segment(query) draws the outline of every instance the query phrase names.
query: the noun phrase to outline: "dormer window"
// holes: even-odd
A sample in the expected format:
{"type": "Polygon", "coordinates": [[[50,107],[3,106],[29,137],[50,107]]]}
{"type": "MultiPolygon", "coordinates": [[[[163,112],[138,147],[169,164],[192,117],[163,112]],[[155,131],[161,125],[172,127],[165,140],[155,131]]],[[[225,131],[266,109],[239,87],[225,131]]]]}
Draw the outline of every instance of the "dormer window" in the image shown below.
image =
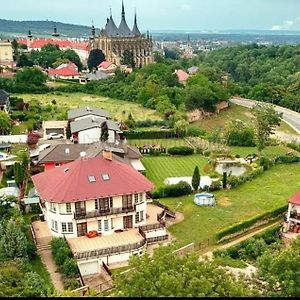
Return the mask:
{"type": "Polygon", "coordinates": [[[107,174],[102,174],[102,177],[104,181],[106,181],[110,180],[109,175],[107,174]]]}
{"type": "Polygon", "coordinates": [[[92,183],[96,182],[96,177],[94,176],[88,176],[88,179],[90,183],[92,183]]]}

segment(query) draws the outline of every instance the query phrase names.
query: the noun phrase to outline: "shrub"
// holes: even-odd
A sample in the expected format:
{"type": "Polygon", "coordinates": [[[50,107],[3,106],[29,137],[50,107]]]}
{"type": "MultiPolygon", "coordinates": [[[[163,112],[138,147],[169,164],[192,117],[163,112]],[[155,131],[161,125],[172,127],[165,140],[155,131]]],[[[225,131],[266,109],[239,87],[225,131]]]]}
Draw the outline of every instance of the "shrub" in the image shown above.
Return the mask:
{"type": "Polygon", "coordinates": [[[61,247],[58,252],[54,255],[54,259],[58,267],[59,266],[63,266],[64,262],[71,256],[71,252],[69,248],[65,247],[61,247]]]}
{"type": "Polygon", "coordinates": [[[269,169],[270,169],[270,168],[272,165],[272,161],[269,159],[265,157],[261,157],[260,160],[260,166],[263,167],[264,172],[265,171],[269,169]]]}
{"type": "Polygon", "coordinates": [[[290,163],[299,163],[300,161],[300,157],[296,156],[279,156],[275,159],[275,163],[279,164],[283,163],[281,164],[290,163]]]}
{"type": "Polygon", "coordinates": [[[187,183],[182,181],[177,184],[171,185],[169,185],[164,187],[160,187],[158,190],[154,191],[152,195],[153,199],[163,198],[170,197],[178,197],[191,194],[192,193],[192,189],[190,185],[187,183]]]}
{"type": "Polygon", "coordinates": [[[222,187],[221,182],[222,181],[213,181],[210,187],[209,186],[209,191],[216,191],[221,190],[222,187]]]}
{"type": "Polygon", "coordinates": [[[205,150],[204,152],[203,150],[203,154],[205,157],[209,157],[211,153],[209,150],[205,150]]]}
{"type": "Polygon", "coordinates": [[[68,276],[73,276],[78,274],[77,265],[76,260],[72,258],[68,258],[64,261],[62,269],[64,274],[68,276]]]}
{"type": "Polygon", "coordinates": [[[65,278],[64,281],[64,288],[67,290],[74,290],[80,287],[80,285],[77,279],[75,278],[65,278]]]}
{"type": "Polygon", "coordinates": [[[190,147],[184,146],[180,146],[182,147],[173,147],[168,149],[168,153],[171,155],[179,155],[186,156],[194,154],[194,149],[190,147]]]}
{"type": "Polygon", "coordinates": [[[196,126],[191,125],[189,126],[188,126],[187,130],[186,135],[190,137],[202,137],[206,135],[206,131],[205,130],[200,128],[196,126]]]}

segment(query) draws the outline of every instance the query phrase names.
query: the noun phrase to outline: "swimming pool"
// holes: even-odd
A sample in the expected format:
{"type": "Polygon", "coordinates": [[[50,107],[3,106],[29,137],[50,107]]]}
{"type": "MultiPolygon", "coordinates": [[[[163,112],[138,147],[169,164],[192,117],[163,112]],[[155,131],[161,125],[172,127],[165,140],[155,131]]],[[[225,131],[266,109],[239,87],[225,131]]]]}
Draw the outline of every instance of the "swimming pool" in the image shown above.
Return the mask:
{"type": "Polygon", "coordinates": [[[194,203],[198,205],[199,206],[214,206],[216,204],[216,200],[214,195],[209,193],[199,193],[195,195],[194,199],[194,203]]]}

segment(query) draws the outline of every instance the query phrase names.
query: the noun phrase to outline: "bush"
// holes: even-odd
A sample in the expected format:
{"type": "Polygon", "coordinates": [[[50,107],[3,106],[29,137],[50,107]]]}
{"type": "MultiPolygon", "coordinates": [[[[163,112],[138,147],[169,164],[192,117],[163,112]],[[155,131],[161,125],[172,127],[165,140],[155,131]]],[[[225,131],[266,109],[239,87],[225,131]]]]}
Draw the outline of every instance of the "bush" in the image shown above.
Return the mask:
{"type": "Polygon", "coordinates": [[[296,156],[279,156],[275,159],[275,163],[278,164],[295,163],[299,163],[300,161],[300,157],[296,156]]]}
{"type": "Polygon", "coordinates": [[[175,132],[173,130],[155,131],[137,131],[132,130],[128,131],[124,131],[124,137],[126,137],[128,139],[164,139],[175,138],[176,136],[175,132]]]}
{"type": "Polygon", "coordinates": [[[190,147],[184,146],[180,146],[182,147],[173,147],[168,149],[168,153],[171,155],[179,155],[186,156],[194,154],[194,149],[190,147]]]}
{"type": "Polygon", "coordinates": [[[164,187],[160,187],[158,190],[154,191],[152,195],[153,199],[163,198],[172,197],[178,197],[186,195],[190,195],[192,193],[192,189],[190,185],[187,183],[182,181],[177,184],[171,185],[169,185],[164,187]]]}
{"type": "Polygon", "coordinates": [[[209,150],[205,150],[204,152],[203,150],[203,154],[205,157],[209,157],[211,153],[209,150]]]}
{"type": "Polygon", "coordinates": [[[76,278],[65,278],[64,281],[64,288],[67,290],[74,290],[80,287],[80,284],[76,278]]]}
{"type": "Polygon", "coordinates": [[[264,172],[265,171],[269,169],[270,169],[270,168],[273,164],[271,160],[265,157],[261,157],[260,160],[260,166],[263,167],[264,172]]]}
{"type": "Polygon", "coordinates": [[[64,261],[62,269],[64,274],[68,276],[73,276],[78,274],[77,265],[76,260],[72,258],[68,258],[64,261]]]}
{"type": "Polygon", "coordinates": [[[300,144],[294,143],[288,143],[287,146],[292,149],[297,151],[300,152],[300,144]]]}
{"type": "Polygon", "coordinates": [[[213,181],[210,187],[209,186],[209,191],[216,191],[221,190],[222,186],[221,181],[213,181]]]}
{"type": "Polygon", "coordinates": [[[202,137],[206,135],[206,131],[205,130],[200,128],[196,126],[191,125],[189,126],[188,127],[186,132],[186,136],[191,137],[202,137]]]}

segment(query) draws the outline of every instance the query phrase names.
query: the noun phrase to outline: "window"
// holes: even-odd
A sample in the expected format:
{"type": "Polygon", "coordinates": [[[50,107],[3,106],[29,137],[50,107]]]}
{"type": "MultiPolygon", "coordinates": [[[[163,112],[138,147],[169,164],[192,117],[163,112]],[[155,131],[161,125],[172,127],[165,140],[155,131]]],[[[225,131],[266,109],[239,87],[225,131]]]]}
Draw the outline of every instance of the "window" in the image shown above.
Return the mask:
{"type": "Polygon", "coordinates": [[[67,232],[67,227],[65,222],[61,223],[62,229],[63,234],[64,233],[67,232]]]}
{"type": "Polygon", "coordinates": [[[134,194],[134,197],[135,203],[139,203],[139,194],[134,194]]]}
{"type": "Polygon", "coordinates": [[[135,215],[135,223],[139,223],[139,213],[138,211],[135,215]]]}
{"type": "Polygon", "coordinates": [[[95,210],[98,210],[99,209],[98,200],[97,198],[95,201],[95,210]]]}
{"type": "Polygon", "coordinates": [[[113,219],[111,219],[111,229],[114,229],[113,223],[113,219]]]}
{"type": "Polygon", "coordinates": [[[54,212],[55,214],[56,212],[56,208],[55,204],[50,202],[50,211],[54,212]]]}
{"type": "Polygon", "coordinates": [[[98,232],[102,232],[102,220],[98,220],[98,232]]]}
{"type": "Polygon", "coordinates": [[[66,203],[66,211],[67,213],[71,213],[72,212],[71,209],[71,204],[70,203],[66,203]]]}
{"type": "Polygon", "coordinates": [[[104,229],[105,231],[109,231],[109,224],[108,220],[104,220],[104,229]]]}
{"type": "Polygon", "coordinates": [[[107,174],[102,174],[102,177],[104,181],[106,181],[110,180],[109,175],[107,174]]]}
{"type": "Polygon", "coordinates": [[[143,202],[143,193],[141,193],[139,194],[140,198],[140,202],[143,202]]]}
{"type": "Polygon", "coordinates": [[[69,223],[62,222],[61,225],[62,229],[62,233],[73,233],[73,224],[71,222],[69,223]]]}
{"type": "Polygon", "coordinates": [[[114,207],[113,206],[113,199],[114,198],[110,197],[110,208],[114,207]]]}
{"type": "Polygon", "coordinates": [[[73,233],[73,223],[69,222],[71,223],[68,223],[68,231],[69,233],[73,233]]]}
{"type": "Polygon", "coordinates": [[[57,221],[51,220],[51,229],[56,232],[58,231],[58,225],[57,221]]]}
{"type": "Polygon", "coordinates": [[[60,167],[60,163],[55,163],[55,167],[60,167]]]}
{"type": "Polygon", "coordinates": [[[144,221],[144,211],[140,211],[140,222],[144,221]]]}
{"type": "Polygon", "coordinates": [[[96,182],[96,177],[94,176],[88,176],[88,179],[90,183],[92,183],[96,182]]]}

